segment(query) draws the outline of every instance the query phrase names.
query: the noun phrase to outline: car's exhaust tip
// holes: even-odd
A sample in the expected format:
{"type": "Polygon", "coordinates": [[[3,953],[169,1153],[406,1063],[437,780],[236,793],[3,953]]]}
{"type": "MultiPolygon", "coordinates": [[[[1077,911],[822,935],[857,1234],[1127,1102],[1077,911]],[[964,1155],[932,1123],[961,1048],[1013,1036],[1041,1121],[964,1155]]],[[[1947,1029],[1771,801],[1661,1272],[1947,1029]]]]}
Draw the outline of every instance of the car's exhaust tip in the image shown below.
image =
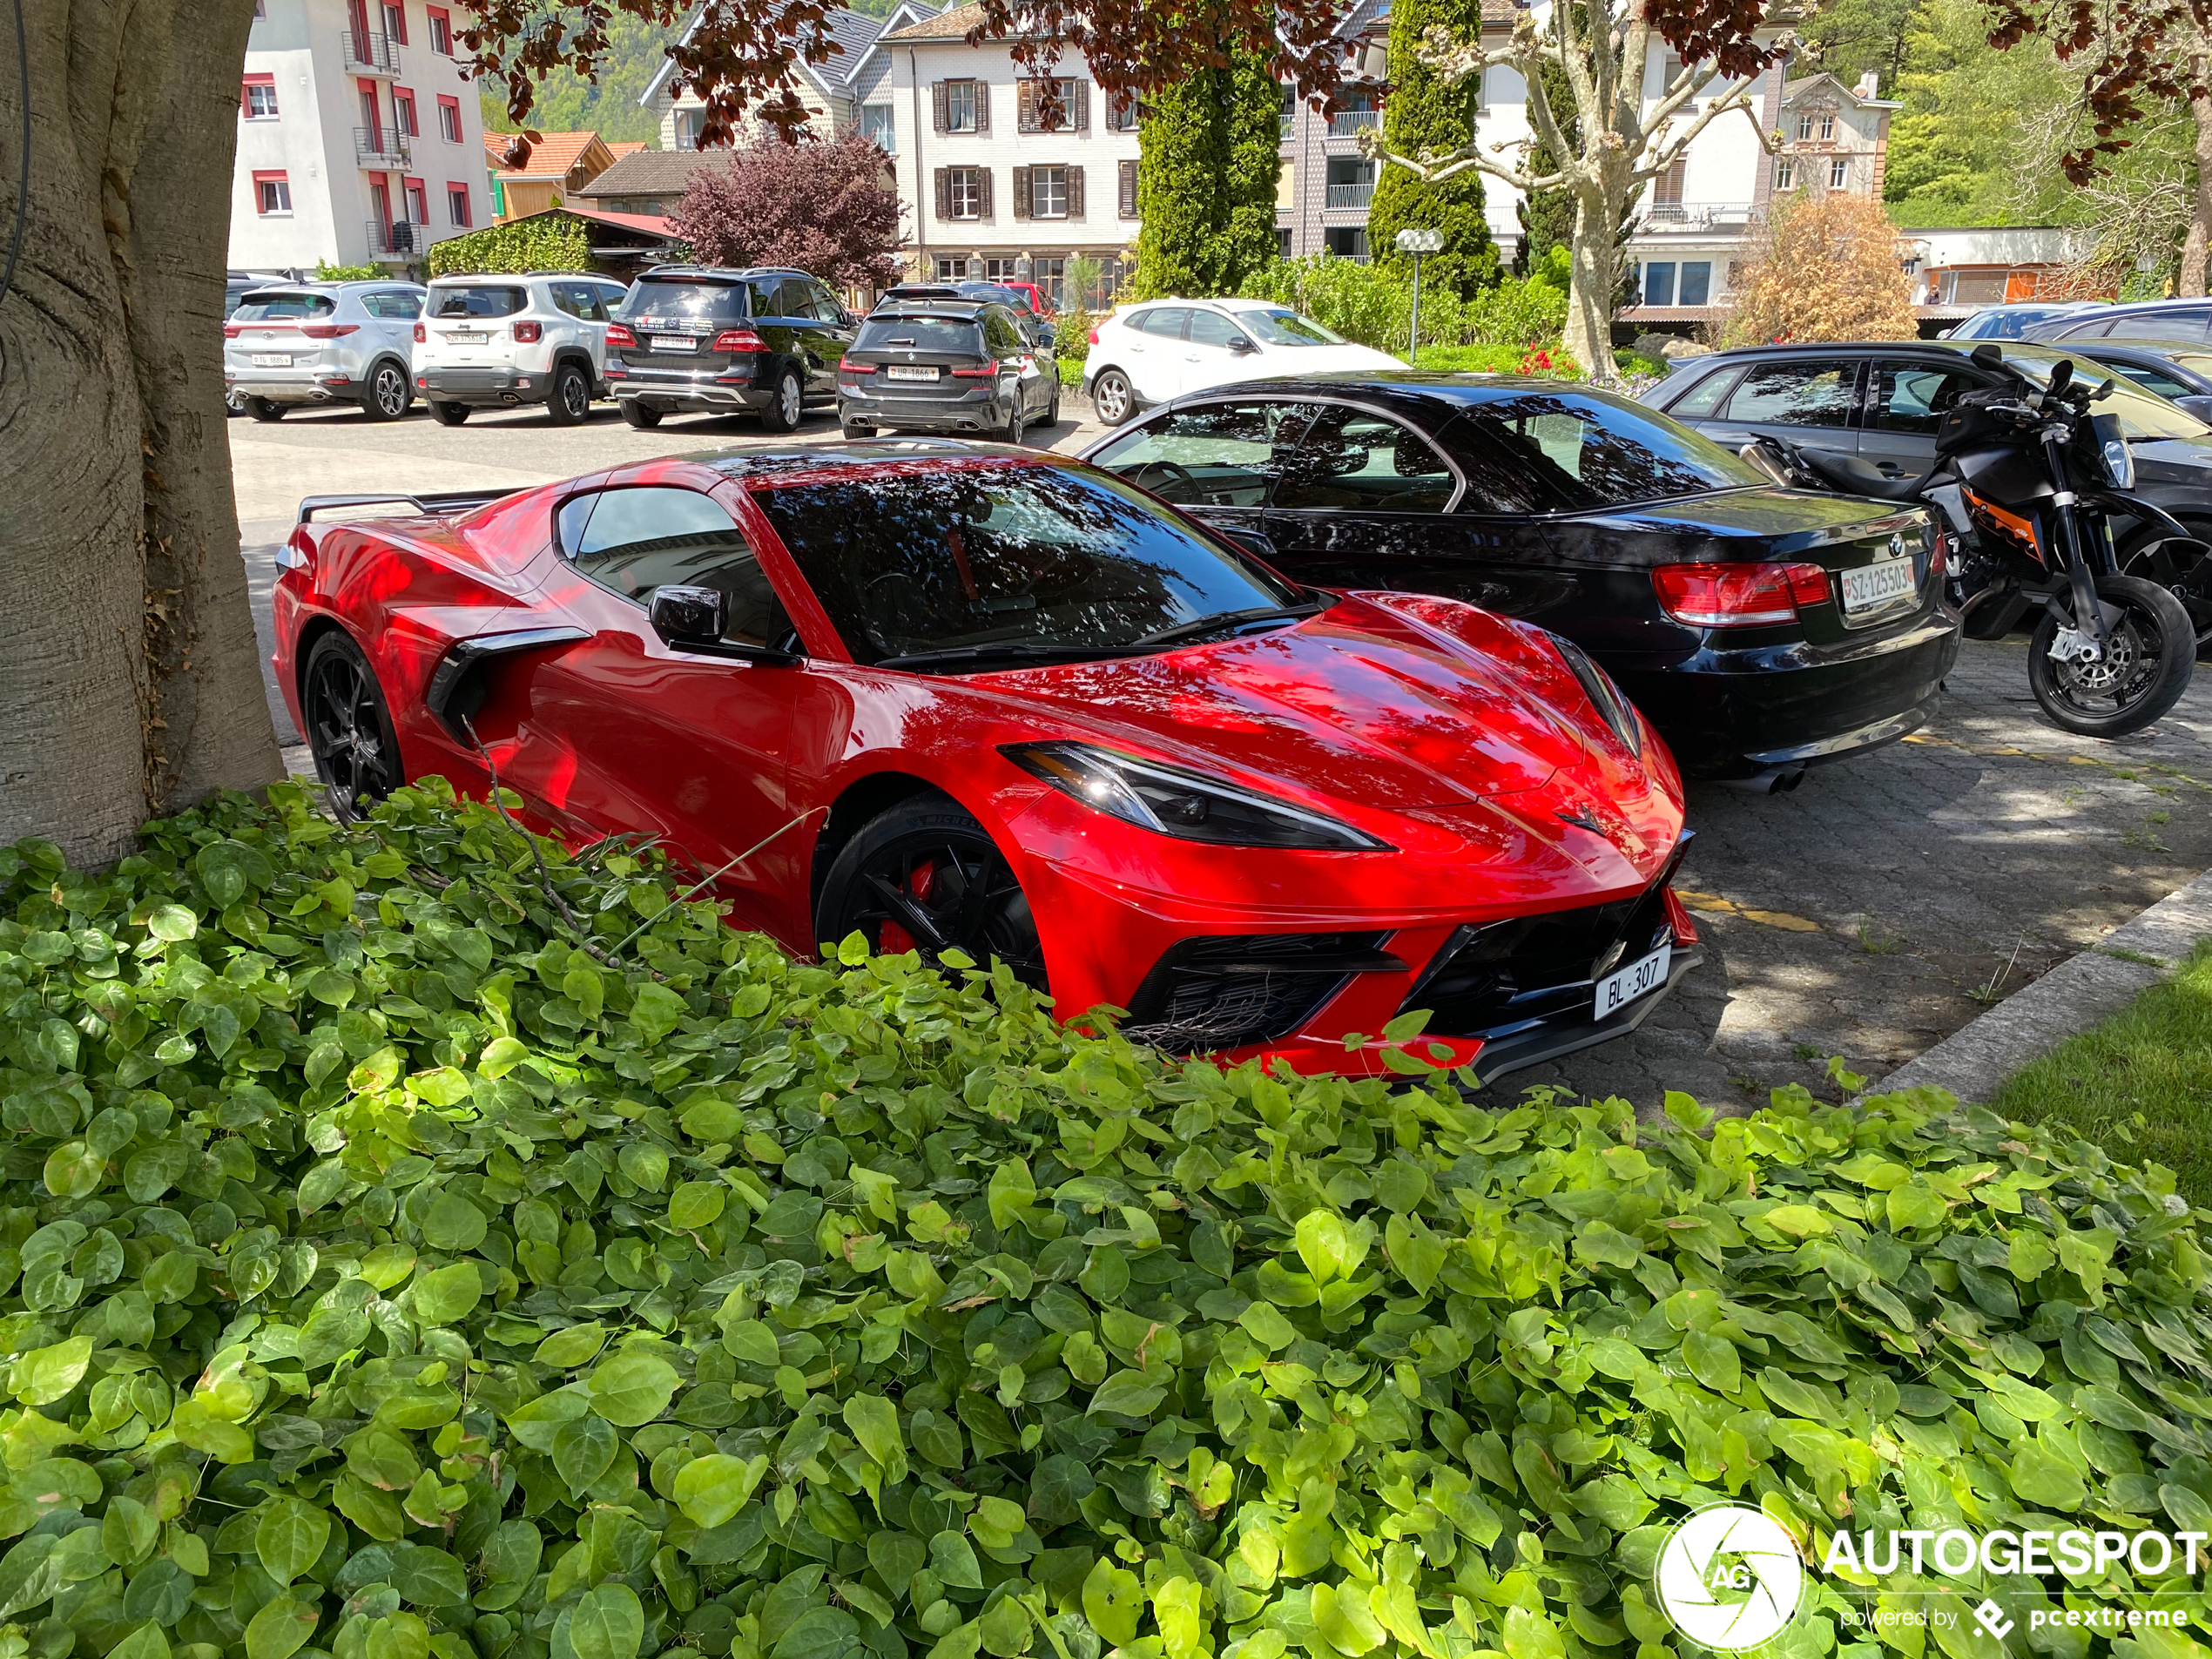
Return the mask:
{"type": "Polygon", "coordinates": [[[1799,786],[1806,776],[1807,767],[1798,766],[1792,768],[1778,767],[1770,768],[1748,777],[1723,780],[1729,787],[1756,794],[1777,794],[1792,792],[1799,786]]]}

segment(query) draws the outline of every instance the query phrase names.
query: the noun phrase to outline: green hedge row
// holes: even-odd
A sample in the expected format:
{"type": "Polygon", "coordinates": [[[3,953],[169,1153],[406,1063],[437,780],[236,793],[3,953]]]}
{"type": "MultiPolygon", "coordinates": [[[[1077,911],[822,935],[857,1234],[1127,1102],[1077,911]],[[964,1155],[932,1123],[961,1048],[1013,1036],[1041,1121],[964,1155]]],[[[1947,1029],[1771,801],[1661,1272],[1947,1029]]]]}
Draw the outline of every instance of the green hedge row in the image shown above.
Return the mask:
{"type": "MultiPolygon", "coordinates": [[[[1066,1029],[1008,974],[842,951],[806,966],[678,897],[657,852],[616,842],[571,858],[430,785],[341,831],[287,786],[152,826],[143,853],[96,877],[27,842],[0,859],[0,1372],[13,1403],[0,1419],[0,1658],[632,1659],[676,1647],[750,1659],[1201,1658],[1596,1659],[1678,1649],[1648,1581],[1667,1523],[1723,1497],[1763,1507],[1822,1561],[1832,1527],[2212,1525],[2211,1346],[2199,1224],[2165,1177],[1925,1096],[1829,1107],[1793,1089],[1750,1119],[1719,1120],[1680,1096],[1643,1124],[1622,1104],[1476,1098],[1410,1059],[1398,1086],[1227,1071],[1066,1029]]],[[[1871,1654],[1851,1612],[1936,1588],[2027,1611],[2051,1586],[1934,1572],[1826,1576],[1775,1652],[1871,1654]]],[[[2044,1632],[2047,1654],[2181,1659],[2186,1634],[2044,1632]]],[[[1970,1621],[1880,1636],[1902,1652],[1992,1659],[1970,1621]]],[[[2079,1602],[2147,1588],[2125,1569],[2059,1588],[2079,1602]]]]}

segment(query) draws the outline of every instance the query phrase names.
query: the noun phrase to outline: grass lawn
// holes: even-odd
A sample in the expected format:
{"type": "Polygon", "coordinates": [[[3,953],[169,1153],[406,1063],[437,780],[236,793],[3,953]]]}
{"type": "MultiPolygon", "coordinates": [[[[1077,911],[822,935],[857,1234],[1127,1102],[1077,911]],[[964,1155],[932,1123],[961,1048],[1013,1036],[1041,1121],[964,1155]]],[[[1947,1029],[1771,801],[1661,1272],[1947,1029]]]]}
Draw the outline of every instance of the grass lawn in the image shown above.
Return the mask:
{"type": "Polygon", "coordinates": [[[2008,1080],[1992,1104],[2006,1117],[2067,1124],[2105,1147],[2118,1162],[2156,1162],[2175,1170],[2179,1190],[2195,1205],[2212,1207],[2212,940],[2206,940],[2173,978],[2142,993],[2133,1003],[2092,1030],[2073,1037],[2008,1080]],[[2146,1120],[2142,1126],[2131,1123],[2137,1113],[2146,1120]]]}

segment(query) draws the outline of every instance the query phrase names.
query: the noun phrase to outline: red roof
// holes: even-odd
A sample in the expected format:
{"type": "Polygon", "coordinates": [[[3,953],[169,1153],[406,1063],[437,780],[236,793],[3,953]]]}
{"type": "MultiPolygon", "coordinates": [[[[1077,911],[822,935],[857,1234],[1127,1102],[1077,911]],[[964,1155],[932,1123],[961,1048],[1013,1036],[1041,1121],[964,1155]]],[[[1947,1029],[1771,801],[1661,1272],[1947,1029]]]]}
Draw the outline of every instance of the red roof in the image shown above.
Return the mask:
{"type": "Polygon", "coordinates": [[[669,218],[660,215],[607,212],[564,205],[561,209],[549,211],[565,212],[592,221],[608,224],[645,234],[673,238],[675,233],[669,218]]]}
{"type": "MultiPolygon", "coordinates": [[[[503,179],[563,179],[595,143],[606,148],[596,131],[543,133],[521,168],[502,168],[498,177],[503,179]]],[[[493,148],[494,135],[486,134],[486,144],[496,165],[502,159],[498,151],[493,148]]],[[[502,135],[502,145],[513,135],[502,135]]]]}

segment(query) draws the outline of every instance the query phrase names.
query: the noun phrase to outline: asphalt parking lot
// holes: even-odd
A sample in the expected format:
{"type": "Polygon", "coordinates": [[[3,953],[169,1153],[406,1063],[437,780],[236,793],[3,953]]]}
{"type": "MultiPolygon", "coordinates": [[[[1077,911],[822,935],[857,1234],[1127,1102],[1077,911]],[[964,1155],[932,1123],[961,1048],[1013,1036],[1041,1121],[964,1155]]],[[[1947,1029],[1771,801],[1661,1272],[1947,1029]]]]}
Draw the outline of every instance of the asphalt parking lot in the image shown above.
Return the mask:
{"type": "MultiPolygon", "coordinates": [[[[1689,822],[1697,835],[1679,881],[1703,935],[1706,960],[1635,1036],[1501,1082],[1501,1093],[1539,1083],[1629,1098],[1649,1115],[1671,1089],[1731,1111],[1763,1103],[1772,1086],[1797,1081],[1833,1099],[1824,1060],[1833,1055],[1876,1080],[2212,866],[2212,673],[2202,672],[2178,707],[2151,730],[2116,743],[2071,737],[2045,721],[2027,691],[2023,640],[1966,646],[1939,718],[1922,733],[1871,755],[1815,771],[1796,792],[1771,797],[1703,785],[1691,790],[1689,822]]],[[[479,415],[462,428],[442,428],[421,415],[380,426],[338,411],[295,415],[278,424],[230,421],[234,478],[265,656],[272,558],[302,494],[529,485],[652,455],[764,442],[756,423],[677,415],[655,432],[633,431],[604,406],[584,427],[550,429],[539,414],[479,415]]],[[[1031,435],[1034,446],[1067,452],[1086,447],[1101,431],[1073,397],[1061,428],[1031,435]]],[[[833,421],[812,415],[798,440],[839,442],[833,421]]],[[[279,704],[280,734],[298,743],[279,704]]]]}

